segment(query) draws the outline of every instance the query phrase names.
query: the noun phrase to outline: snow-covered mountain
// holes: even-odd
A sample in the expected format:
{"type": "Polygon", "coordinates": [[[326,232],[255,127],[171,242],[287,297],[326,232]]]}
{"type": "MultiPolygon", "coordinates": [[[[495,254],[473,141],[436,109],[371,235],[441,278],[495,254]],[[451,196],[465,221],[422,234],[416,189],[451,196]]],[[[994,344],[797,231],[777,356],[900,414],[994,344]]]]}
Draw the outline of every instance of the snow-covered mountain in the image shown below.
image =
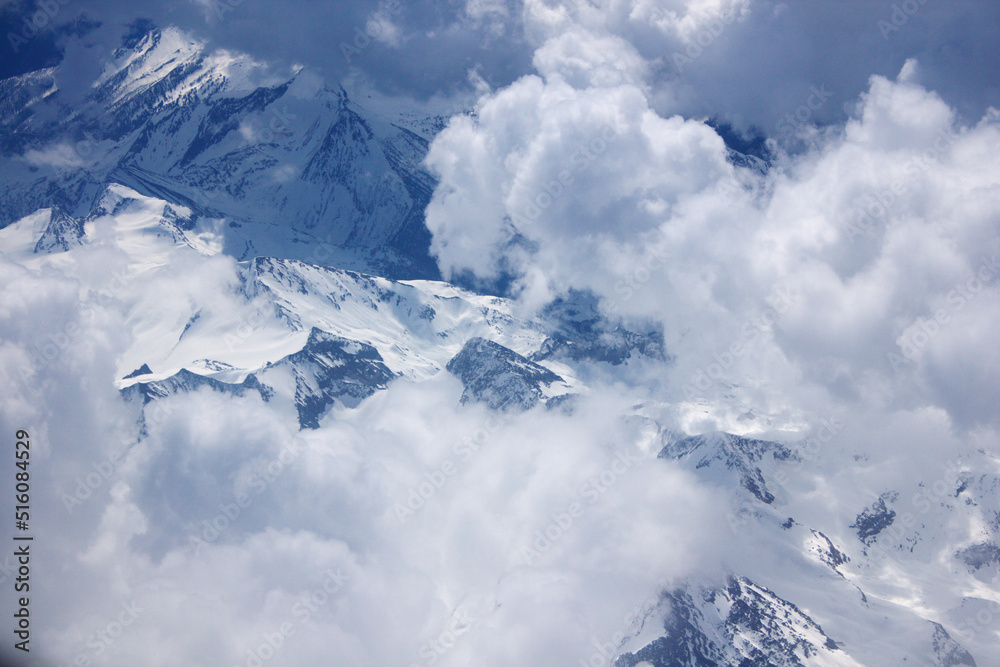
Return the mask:
{"type": "MultiPolygon", "coordinates": [[[[576,384],[556,355],[544,362],[566,375],[566,380],[522,356],[550,348],[560,325],[538,318],[518,318],[511,302],[497,297],[477,295],[444,282],[423,280],[397,281],[348,270],[271,257],[258,257],[238,264],[238,281],[226,296],[234,309],[245,311],[244,320],[234,327],[229,309],[208,310],[193,302],[168,315],[156,298],[137,297],[129,324],[138,334],[133,347],[119,363],[121,388],[150,399],[206,385],[219,390],[244,392],[249,387],[270,398],[272,385],[281,385],[294,400],[302,425],[313,425],[334,399],[353,405],[399,375],[420,381],[448,366],[459,376],[465,375],[459,368],[519,359],[551,384],[558,379],[556,394],[568,392],[576,384]]],[[[0,231],[7,252],[25,257],[31,266],[60,261],[75,248],[111,245],[128,256],[131,269],[142,274],[191,258],[225,254],[218,221],[196,217],[191,210],[146,196],[121,185],[111,185],[101,194],[87,216],[75,219],[56,208],[43,209],[0,231]]],[[[623,330],[614,350],[642,355],[649,338],[623,330]]],[[[598,348],[600,334],[586,329],[576,335],[598,348]]],[[[490,376],[483,391],[501,380],[490,376]]]]}
{"type": "Polygon", "coordinates": [[[633,667],[644,662],[659,667],[678,665],[721,665],[736,667],[765,664],[786,667],[808,664],[853,665],[859,664],[842,653],[835,642],[826,635],[820,627],[793,604],[781,599],[772,592],[744,578],[732,577],[723,588],[683,588],[663,595],[666,608],[664,627],[665,635],[633,654],[625,654],[616,660],[615,667],[633,667]]]}
{"type": "Polygon", "coordinates": [[[199,215],[227,219],[226,253],[242,259],[262,254],[374,269],[383,273],[411,277],[434,277],[437,271],[427,254],[429,235],[421,218],[435,182],[420,164],[427,150],[427,139],[403,127],[379,119],[352,102],[342,87],[330,86],[305,69],[280,74],[260,63],[222,51],[208,51],[204,44],[172,27],[133,34],[110,58],[82,101],[65,99],[59,88],[60,69],[52,68],[0,81],[4,113],[0,123],[0,170],[5,186],[0,194],[0,227],[42,208],[56,206],[69,215],[83,216],[108,183],[119,183],[188,208],[199,215]]]}
{"type": "Polygon", "coordinates": [[[987,650],[979,652],[979,664],[967,648],[985,639],[966,609],[996,605],[995,591],[984,585],[998,576],[989,537],[1000,516],[996,474],[974,475],[971,470],[995,470],[996,458],[984,451],[968,451],[932,493],[917,481],[909,488],[889,489],[871,501],[856,481],[865,477],[863,469],[842,472],[841,484],[831,490],[839,506],[829,507],[810,481],[824,474],[815,456],[815,441],[782,444],[721,433],[684,438],[664,430],[659,457],[675,460],[729,497],[729,521],[734,540],[754,535],[784,564],[780,572],[764,574],[757,580],[707,584],[670,593],[663,637],[619,663],[631,666],[643,658],[655,665],[708,664],[842,665],[865,664],[973,665],[994,663],[987,650]]]}
{"type": "MultiPolygon", "coordinates": [[[[43,70],[0,82],[0,174],[0,251],[29,271],[58,274],[78,288],[80,303],[97,303],[103,294],[93,267],[102,252],[123,268],[112,297],[123,304],[124,351],[113,362],[115,387],[144,423],[157,400],[208,391],[228,396],[256,396],[295,431],[310,432],[333,422],[338,410],[354,410],[401,379],[418,383],[452,375],[464,388],[460,400],[506,415],[549,410],[573,413],[575,399],[608,373],[672,362],[661,333],[652,327],[635,331],[600,314],[593,294],[573,293],[532,314],[510,299],[476,293],[438,279],[422,215],[435,183],[421,165],[428,137],[374,115],[304,69],[281,76],[262,63],[214,50],[170,27],[132,35],[111,58],[83,101],[70,107],[61,97],[56,69],[43,70]],[[203,267],[215,282],[180,286],[182,273],[203,267]]],[[[665,406],[636,405],[626,417],[655,435],[642,466],[676,466],[725,499],[730,539],[750,542],[782,564],[777,570],[748,561],[732,571],[695,576],[658,591],[658,603],[590,663],[623,667],[847,665],[996,665],[997,632],[975,621],[999,605],[1000,547],[991,538],[1000,530],[1000,461],[983,449],[958,452],[939,483],[873,489],[862,456],[855,470],[826,471],[808,442],[720,433],[690,435],[673,431],[665,406]]],[[[744,157],[743,167],[764,172],[763,161],[744,157]]]]}
{"type": "MultiPolygon", "coordinates": [[[[780,578],[753,570],[731,573],[725,581],[691,580],[667,591],[643,619],[642,629],[616,644],[616,665],[875,665],[887,648],[880,635],[892,636],[902,665],[976,665],[963,634],[976,609],[997,603],[988,585],[997,575],[1000,556],[988,537],[1000,519],[1000,475],[972,473],[997,467],[984,451],[958,464],[946,491],[889,488],[873,500],[854,490],[840,491],[843,506],[835,511],[795,488],[809,475],[820,473],[806,443],[781,443],[727,434],[677,435],[652,418],[660,443],[649,462],[674,460],[729,499],[733,540],[751,534],[788,561],[780,578]],[[907,582],[886,579],[886,567],[907,566],[907,582]],[[916,607],[900,597],[920,591],[924,603],[916,607]],[[921,513],[903,509],[909,497],[917,498],[921,513]],[[955,582],[948,589],[934,583],[943,578],[955,582]]],[[[188,302],[178,311],[138,294],[130,307],[134,343],[117,361],[122,398],[142,408],[163,397],[205,389],[236,396],[255,394],[302,429],[317,429],[334,405],[353,407],[402,376],[419,382],[441,372],[452,373],[466,386],[462,401],[480,401],[500,412],[527,410],[541,403],[573,409],[564,399],[588,389],[579,378],[595,365],[664,362],[665,354],[653,335],[623,331],[593,318],[585,297],[532,318],[521,318],[507,299],[477,295],[440,281],[399,281],[288,259],[259,257],[235,265],[237,280],[223,296],[228,305],[188,302]]],[[[41,210],[0,231],[4,251],[35,267],[64,266],[71,274],[74,253],[109,244],[128,256],[131,269],[144,280],[186,259],[224,256],[217,226],[186,209],[115,184],[106,189],[86,216],[76,219],[56,209],[41,210]]]]}

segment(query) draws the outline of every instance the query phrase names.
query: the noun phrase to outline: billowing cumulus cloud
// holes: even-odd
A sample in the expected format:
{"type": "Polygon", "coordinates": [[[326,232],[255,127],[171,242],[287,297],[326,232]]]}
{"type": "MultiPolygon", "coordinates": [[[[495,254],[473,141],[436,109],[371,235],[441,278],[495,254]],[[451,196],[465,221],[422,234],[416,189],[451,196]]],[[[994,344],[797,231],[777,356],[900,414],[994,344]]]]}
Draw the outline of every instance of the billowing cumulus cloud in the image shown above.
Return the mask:
{"type": "MultiPolygon", "coordinates": [[[[858,563],[867,556],[849,522],[891,489],[899,492],[900,523],[930,496],[936,508],[956,498],[935,486],[997,449],[1000,303],[1000,119],[989,49],[998,31],[994,3],[850,2],[837,5],[740,0],[376,2],[283,4],[202,0],[134,5],[63,5],[51,19],[66,50],[65,92],[77,94],[135,18],[180,24],[222,56],[245,53],[283,73],[302,63],[330,78],[360,77],[387,91],[421,97],[477,86],[475,113],[455,115],[433,142],[426,163],[440,178],[425,217],[441,272],[511,286],[512,311],[531,314],[559,297],[590,290],[609,319],[663,330],[668,360],[567,367],[588,377],[572,412],[537,408],[515,416],[461,403],[463,386],[445,370],[395,380],[354,407],[336,406],[315,429],[301,429],[291,395],[229,395],[204,387],[151,402],[139,427],[140,400],[124,401],[118,383],[145,362],[165,374],[193,353],[175,333],[196,322],[210,329],[197,356],[238,361],[264,348],[274,362],[289,352],[286,322],[241,291],[243,266],[230,257],[160,247],[97,221],[88,244],[65,253],[31,254],[32,217],[5,231],[0,252],[0,433],[32,425],[34,512],[39,537],[33,610],[39,653],[56,664],[269,665],[578,665],[629,626],[629,613],[688,576],[719,583],[731,571],[752,575],[821,615],[825,629],[863,654],[885,646],[877,631],[823,607],[832,575],[774,536],[806,525],[820,527],[858,563]],[[812,434],[803,460],[787,459],[789,473],[765,480],[779,498],[762,515],[800,497],[793,529],[733,513],[730,478],[704,480],[655,454],[671,436],[719,429],[796,443],[812,434]],[[767,133],[769,164],[732,155],[710,119],[767,133]],[[82,26],[83,40],[64,39],[83,11],[102,24],[82,26]]],[[[910,580],[882,581],[874,615],[908,598],[942,611],[964,602],[963,578],[937,588],[939,554],[924,546],[910,580]]],[[[58,144],[23,156],[30,167],[79,168],[80,156],[58,144]]],[[[991,536],[987,527],[948,525],[948,548],[991,536]]],[[[225,226],[202,221],[203,250],[220,248],[225,226]]],[[[988,656],[996,641],[982,632],[975,643],[988,656]]]]}
{"type": "MultiPolygon", "coordinates": [[[[92,60],[106,60],[138,22],[150,21],[157,26],[175,25],[205,41],[212,47],[251,55],[284,71],[304,64],[335,82],[359,72],[385,92],[399,92],[422,98],[466,89],[466,73],[478,66],[491,82],[502,85],[525,70],[531,53],[521,46],[518,7],[506,2],[446,3],[391,0],[366,0],[354,2],[265,3],[237,0],[174,0],[163,3],[11,3],[0,17],[4,29],[3,56],[10,59],[7,76],[52,63],[53,53],[38,55],[38,45],[45,43],[49,52],[63,51],[65,64],[93,68],[92,60]],[[75,37],[84,32],[89,58],[82,58],[75,37]]],[[[80,77],[65,77],[67,90],[79,80],[91,81],[93,72],[80,72],[80,77]]]]}
{"type": "Polygon", "coordinates": [[[258,3],[234,0],[173,0],[169,2],[116,3],[7,3],[2,17],[9,74],[50,63],[53,49],[70,49],[66,63],[86,68],[88,60],[75,51],[70,37],[86,32],[88,44],[105,57],[119,45],[122,34],[138,19],[151,19],[156,25],[177,25],[220,48],[251,54],[284,70],[303,63],[336,82],[348,74],[361,75],[383,90],[425,97],[469,89],[466,74],[473,69],[492,85],[503,86],[532,71],[531,57],[537,47],[571,27],[624,38],[640,52],[654,71],[658,89],[651,99],[661,115],[714,116],[746,129],[754,126],[768,132],[806,103],[814,85],[835,94],[810,119],[826,123],[845,120],[844,107],[866,88],[869,75],[895,76],[907,58],[918,58],[926,69],[927,83],[968,118],[979,118],[987,106],[1000,104],[989,48],[998,41],[998,9],[995,3],[855,0],[847,4],[784,3],[771,0],[665,0],[578,2],[471,0],[450,3],[373,0],[345,3],[258,3]]]}
{"type": "MultiPolygon", "coordinates": [[[[41,653],[62,662],[80,655],[117,664],[213,664],[252,664],[263,655],[272,664],[310,664],[334,656],[345,664],[437,664],[507,664],[513,655],[541,665],[556,654],[573,663],[587,655],[590,635],[602,635],[658,586],[706,567],[720,537],[700,528],[709,524],[725,530],[724,509],[715,495],[667,462],[650,459],[646,435],[619,422],[620,406],[595,396],[577,417],[541,412],[508,418],[457,405],[461,389],[453,378],[444,376],[417,386],[401,381],[355,410],[331,415],[317,431],[294,434],[261,401],[226,397],[206,390],[158,403],[146,438],[123,445],[122,434],[104,426],[114,413],[127,417],[111,396],[68,390],[35,400],[68,407],[79,452],[58,462],[37,455],[35,485],[46,490],[36,508],[49,543],[40,567],[68,568],[37,583],[41,653]],[[77,484],[96,487],[78,495],[77,484]],[[63,493],[78,499],[64,507],[63,493]]],[[[24,418],[15,405],[4,411],[5,428],[24,418]]],[[[37,433],[34,440],[46,450],[51,434],[37,433]]]]}
{"type": "Polygon", "coordinates": [[[147,404],[140,433],[137,401],[123,401],[115,382],[141,358],[161,369],[171,358],[148,342],[200,312],[205,320],[244,321],[252,304],[236,289],[238,268],[227,257],[198,257],[188,248],[157,268],[135,264],[114,235],[94,232],[90,245],[20,264],[5,257],[0,264],[8,288],[0,302],[4,339],[0,354],[5,381],[0,428],[31,430],[34,527],[47,543],[34,562],[32,596],[38,653],[54,665],[84,659],[105,664],[315,664],[334,657],[344,664],[508,664],[513,656],[540,665],[559,655],[570,665],[590,655],[590,640],[622,629],[625,616],[661,586],[721,566],[728,531],[722,497],[671,462],[656,459],[658,432],[643,420],[623,420],[636,397],[597,383],[572,414],[539,409],[516,416],[460,404],[461,384],[446,371],[420,383],[400,379],[354,409],[336,408],[316,430],[299,431],[295,411],[284,397],[232,396],[204,388],[147,404]]]}
{"type": "MultiPolygon", "coordinates": [[[[662,320],[670,349],[679,356],[671,380],[689,398],[726,383],[766,377],[771,390],[788,397],[802,381],[841,399],[942,404],[961,425],[995,421],[994,411],[962,388],[972,364],[992,368],[985,339],[976,338],[994,318],[1000,206],[995,198],[997,117],[993,110],[970,124],[922,82],[923,67],[911,59],[893,79],[874,75],[844,124],[819,131],[804,121],[794,132],[807,140],[808,150],[787,154],[778,143],[768,173],[729,161],[723,140],[708,125],[679,116],[663,117],[652,106],[648,70],[629,43],[574,27],[543,43],[534,56],[538,72],[480,99],[475,117],[456,119],[434,142],[427,162],[442,179],[426,217],[442,269],[493,278],[509,271],[524,300],[539,305],[572,289],[590,289],[603,298],[606,312],[662,320]],[[948,381],[940,355],[956,355],[955,338],[972,344],[962,348],[977,361],[954,359],[954,377],[948,381]],[[756,366],[762,355],[777,355],[763,368],[756,366]],[[714,362],[714,378],[700,378],[714,362]],[[761,342],[751,355],[746,344],[761,342]]],[[[977,397],[995,393],[988,371],[973,382],[977,397]]]]}

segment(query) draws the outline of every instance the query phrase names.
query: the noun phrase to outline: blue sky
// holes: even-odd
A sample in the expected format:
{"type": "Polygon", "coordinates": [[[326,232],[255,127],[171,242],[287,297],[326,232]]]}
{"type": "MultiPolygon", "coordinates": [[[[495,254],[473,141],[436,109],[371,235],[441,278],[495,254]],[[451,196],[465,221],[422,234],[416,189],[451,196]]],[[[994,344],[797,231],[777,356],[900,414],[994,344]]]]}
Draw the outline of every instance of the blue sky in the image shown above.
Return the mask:
{"type": "MultiPolygon", "coordinates": [[[[554,664],[552,656],[586,657],[593,637],[612,637],[621,616],[668,582],[744,566],[788,589],[801,608],[820,609],[864,655],[881,655],[883,636],[908,651],[909,637],[879,625],[887,608],[927,640],[926,621],[958,609],[974,582],[941,555],[994,536],[967,506],[944,516],[918,555],[898,549],[912,579],[876,582],[886,604],[861,613],[851,582],[834,598],[803,550],[779,524],[733,533],[729,491],[655,455],[663,437],[728,430],[796,443],[834,422],[837,434],[791,474],[798,509],[855,557],[858,575],[878,579],[849,523],[880,495],[900,490],[900,504],[978,455],[984,475],[1000,442],[1000,355],[1000,90],[994,60],[1000,37],[1000,3],[934,0],[811,2],[756,0],[456,0],[444,2],[286,2],[195,0],[129,2],[46,1],[1,3],[3,73],[10,75],[57,63],[55,114],[85,95],[122,39],[150,26],[177,26],[149,69],[163,73],[181,47],[191,59],[227,52],[251,60],[234,94],[249,94],[262,80],[284,82],[299,65],[311,70],[288,95],[304,131],[339,119],[335,84],[347,77],[397,99],[453,98],[469,102],[431,142],[424,164],[437,178],[425,218],[440,274],[508,284],[508,302],[470,295],[469,311],[502,323],[529,321],[556,298],[587,291],[603,314],[636,330],[662,330],[668,361],[559,366],[588,387],[577,414],[532,410],[490,431],[489,443],[417,519],[402,525],[391,507],[454,455],[451,447],[493,420],[482,406],[460,406],[460,381],[439,367],[394,382],[357,407],[331,410],[317,430],[299,431],[290,390],[271,401],[204,390],[164,398],[170,410],[136,439],[137,406],[124,404],[114,381],[156,355],[165,360],[189,324],[200,320],[206,349],[221,350],[230,326],[249,330],[245,368],[275,361],[278,347],[299,341],[295,315],[248,327],[247,265],[171,241],[149,212],[164,206],[127,190],[144,216],[95,215],[91,241],[64,253],[33,253],[36,216],[0,231],[20,253],[0,247],[0,372],[0,427],[9,434],[30,420],[39,438],[38,508],[50,547],[37,561],[47,569],[39,627],[53,656],[90,655],[86,639],[137,599],[143,619],[116,644],[112,664],[133,665],[153,654],[163,664],[248,664],[247,649],[288,621],[294,604],[341,569],[350,579],[271,664],[317,664],[335,650],[346,664],[411,664],[424,642],[472,615],[479,627],[437,665],[554,664]],[[519,549],[579,497],[579,482],[611,469],[623,454],[646,457],[538,568],[524,566],[519,549]],[[298,455],[221,539],[193,550],[188,538],[292,443],[298,455]],[[44,338],[82,321],[79,335],[54,363],[33,369],[26,361],[44,338]],[[767,145],[768,166],[736,160],[713,124],[767,145]],[[72,513],[63,499],[114,454],[121,462],[72,513]],[[112,274],[133,278],[95,307],[112,274]],[[777,561],[778,542],[793,556],[777,561]]],[[[47,206],[44,176],[89,166],[63,136],[27,138],[2,166],[41,184],[32,194],[47,206]]],[[[234,165],[243,154],[274,161],[276,177],[294,179],[292,142],[249,142],[258,110],[229,132],[234,165]]],[[[360,288],[328,317],[364,337],[386,324],[375,301],[360,288]]],[[[169,171],[175,133],[163,129],[146,165],[169,171]]],[[[220,248],[229,225],[201,219],[202,248],[220,248]]],[[[541,328],[526,325],[506,342],[527,354],[541,328]]],[[[422,360],[448,356],[436,334],[428,334],[422,360]]],[[[95,144],[113,179],[116,155],[100,136],[95,144]]],[[[323,300],[340,288],[317,278],[312,292],[323,300]]],[[[453,287],[428,283],[421,287],[454,303],[453,287]]],[[[233,58],[208,59],[222,81],[233,58]]],[[[975,639],[996,656],[996,636],[975,639]]]]}
{"type": "MultiPolygon", "coordinates": [[[[705,24],[691,46],[676,29],[656,30],[634,16],[628,18],[618,2],[597,3],[603,24],[629,40],[651,64],[650,85],[680,85],[681,109],[686,115],[717,117],[744,129],[752,125],[772,133],[782,117],[802,103],[812,85],[828,87],[836,98],[813,116],[813,121],[830,122],[844,119],[844,106],[866,88],[869,75],[894,76],[909,57],[920,60],[924,82],[962,113],[977,118],[987,106],[1000,104],[993,51],[1000,38],[1000,6],[993,2],[920,0],[905,2],[854,0],[834,3],[755,0],[751,2],[656,3],[661,11],[683,17],[686,4],[710,8],[732,6],[739,19],[716,28],[705,24]],[[676,57],[697,54],[689,63],[676,57]]],[[[440,2],[260,2],[229,0],[170,0],[166,2],[91,2],[75,0],[36,3],[25,1],[3,3],[3,74],[19,73],[56,59],[68,36],[86,33],[99,48],[112,49],[135,22],[146,18],[158,25],[175,24],[220,47],[238,50],[270,62],[307,64],[335,81],[357,70],[382,89],[420,97],[470,89],[469,72],[474,70],[495,89],[533,71],[530,59],[542,36],[521,3],[508,0],[476,0],[440,2]],[[13,50],[11,35],[30,38],[13,50]],[[32,19],[43,26],[36,34],[29,26],[32,19]],[[366,45],[355,54],[354,45],[366,45]]]]}

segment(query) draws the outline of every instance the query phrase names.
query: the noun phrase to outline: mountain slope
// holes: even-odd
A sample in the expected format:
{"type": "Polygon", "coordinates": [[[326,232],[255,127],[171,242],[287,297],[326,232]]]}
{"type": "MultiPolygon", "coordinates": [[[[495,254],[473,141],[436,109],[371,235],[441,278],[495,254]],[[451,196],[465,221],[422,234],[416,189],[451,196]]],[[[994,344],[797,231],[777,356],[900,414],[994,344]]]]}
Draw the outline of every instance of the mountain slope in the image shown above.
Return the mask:
{"type": "Polygon", "coordinates": [[[266,254],[351,265],[389,275],[436,278],[437,270],[428,256],[430,236],[423,224],[423,213],[435,183],[421,164],[428,143],[422,136],[376,118],[352,102],[342,88],[329,86],[306,70],[284,75],[248,58],[207,50],[204,44],[174,28],[154,29],[119,47],[82,103],[66,101],[56,85],[59,69],[36,72],[0,82],[7,110],[0,172],[7,186],[0,193],[0,227],[42,208],[57,206],[71,216],[83,216],[107,182],[118,182],[137,191],[227,221],[226,252],[244,260],[254,257],[256,248],[266,248],[266,254]]]}
{"type": "MultiPolygon", "coordinates": [[[[616,395],[632,370],[671,382],[662,327],[612,321],[601,315],[594,294],[571,292],[533,314],[513,300],[484,295],[438,280],[422,215],[436,183],[421,165],[437,117],[388,123],[305,70],[284,73],[240,55],[215,51],[173,27],[138,33],[125,40],[83,100],[69,102],[58,88],[58,67],[0,81],[0,175],[0,249],[11,276],[53,280],[55,297],[76,327],[98,313],[107,318],[96,350],[115,349],[98,377],[138,414],[134,450],[143,455],[156,406],[197,403],[209,396],[238,403],[250,415],[266,414],[273,431],[311,442],[339,467],[401,469],[410,463],[416,498],[435,498],[443,512],[475,451],[460,444],[450,454],[469,453],[466,468],[434,451],[413,453],[407,433],[387,435],[393,454],[373,463],[327,446],[336,427],[353,428],[384,400],[397,399],[396,386],[445,386],[456,415],[490,424],[523,419],[529,425],[572,412],[589,392],[616,395]]],[[[971,444],[940,463],[940,479],[902,479],[867,461],[863,452],[841,457],[827,438],[802,441],[803,425],[754,436],[719,432],[680,433],[669,409],[636,400],[613,415],[646,434],[636,469],[675,471],[724,506],[716,525],[701,526],[731,558],[654,591],[659,602],[632,634],[600,647],[599,660],[617,667],[695,665],[990,665],[1000,640],[994,620],[1000,605],[1000,458],[971,444]]],[[[372,482],[367,504],[332,504],[359,535],[378,524],[385,479],[368,470],[344,483],[372,482]]],[[[503,589],[524,572],[498,558],[482,620],[500,612],[503,589]]],[[[454,530],[457,544],[489,522],[459,507],[460,521],[434,525],[433,539],[417,535],[421,547],[454,530]]],[[[612,523],[653,535],[661,526],[636,520],[647,507],[624,503],[612,523]]],[[[617,493],[638,483],[606,484],[615,467],[593,473],[584,491],[617,493]]],[[[488,472],[517,481],[536,461],[488,472]]],[[[730,152],[730,160],[763,173],[769,167],[759,159],[730,152]]],[[[417,592],[455,609],[460,592],[417,592]]],[[[312,498],[297,506],[299,526],[308,531],[312,498]]],[[[606,436],[609,446],[632,445],[628,429],[606,436]]],[[[588,562],[574,576],[600,577],[601,567],[588,562]]],[[[128,493],[119,484],[111,494],[123,506],[128,493]]],[[[48,312],[56,341],[63,322],[48,312]]],[[[397,428],[395,413],[386,415],[387,432],[397,428]]],[[[431,423],[428,440],[438,439],[438,424],[431,423]]],[[[562,505],[552,518],[562,532],[562,505]]],[[[34,355],[35,366],[59,362],[34,355]]],[[[564,579],[554,567],[541,578],[564,579]]],[[[499,538],[482,551],[501,552],[499,538]]]]}

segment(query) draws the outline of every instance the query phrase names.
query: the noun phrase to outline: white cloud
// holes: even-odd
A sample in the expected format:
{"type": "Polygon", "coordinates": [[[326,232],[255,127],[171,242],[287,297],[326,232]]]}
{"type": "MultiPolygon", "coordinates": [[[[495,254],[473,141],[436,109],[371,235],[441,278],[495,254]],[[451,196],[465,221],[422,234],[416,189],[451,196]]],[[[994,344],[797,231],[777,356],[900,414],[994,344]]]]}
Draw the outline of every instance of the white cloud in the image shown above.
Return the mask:
{"type": "Polygon", "coordinates": [[[373,37],[377,41],[392,48],[397,48],[401,45],[402,37],[400,27],[394,23],[389,15],[385,11],[373,14],[366,24],[365,32],[373,37]]]}
{"type": "Polygon", "coordinates": [[[612,36],[596,36],[581,30],[570,30],[548,41],[534,53],[533,65],[549,82],[558,77],[575,88],[585,88],[589,86],[614,86],[624,84],[639,84],[645,80],[648,74],[648,65],[626,40],[612,36]]]}
{"type": "MultiPolygon", "coordinates": [[[[522,306],[532,309],[571,289],[594,290],[609,314],[661,322],[674,363],[634,365],[619,385],[598,372],[574,417],[539,410],[498,421],[479,406],[458,407],[461,386],[445,372],[420,383],[398,381],[352,410],[335,410],[317,430],[301,434],[287,398],[227,397],[205,390],[157,402],[163,413],[136,442],[136,405],[123,405],[113,383],[143,362],[168,373],[184,344],[170,337],[197,313],[221,336],[256,312],[237,293],[237,265],[229,258],[165,254],[156,269],[138,272],[106,228],[93,245],[48,258],[0,259],[1,430],[7,434],[27,425],[36,438],[37,526],[48,542],[39,556],[38,641],[53,659],[98,658],[110,664],[350,664],[552,664],[555,656],[572,665],[590,654],[592,637],[609,638],[635,603],[684,576],[738,566],[782,582],[766,532],[733,538],[724,497],[656,455],[644,422],[619,419],[639,402],[660,406],[662,422],[696,431],[724,428],[792,437],[828,415],[850,416],[842,433],[790,482],[803,497],[820,498],[805,520],[854,545],[846,520],[885,490],[934,481],[954,451],[995,450],[1000,369],[994,338],[999,325],[1000,115],[995,110],[971,122],[930,87],[934,72],[908,60],[897,78],[871,77],[849,121],[814,132],[804,152],[778,155],[767,177],[729,163],[719,134],[698,119],[702,110],[731,104],[748,119],[775,118],[774,110],[807,103],[808,92],[762,86],[776,71],[801,84],[815,69],[787,57],[757,78],[743,72],[774,52],[758,48],[781,22],[805,21],[798,7],[720,2],[530,2],[523,8],[537,72],[482,96],[474,116],[457,116],[434,143],[428,161],[442,179],[426,215],[442,270],[494,278],[511,271],[522,306]],[[664,74],[674,52],[694,43],[703,50],[684,78],[664,74]],[[98,640],[131,604],[138,617],[111,641],[98,640]],[[87,497],[65,504],[80,487],[87,497]]],[[[516,11],[499,2],[470,2],[464,18],[494,38],[513,23],[516,11]]],[[[64,145],[29,155],[36,165],[78,166],[64,145]]],[[[402,45],[403,18],[384,29],[388,47],[402,45]]],[[[250,339],[269,338],[280,325],[251,326],[250,339]]],[[[784,55],[809,52],[796,41],[784,55]]],[[[354,17],[364,27],[370,6],[354,17]]]]}
{"type": "Polygon", "coordinates": [[[720,538],[704,525],[726,527],[721,499],[669,462],[656,460],[642,423],[621,421],[633,400],[620,390],[595,386],[574,417],[543,409],[498,419],[480,406],[459,406],[462,387],[447,371],[419,383],[398,381],[352,410],[335,410],[316,431],[298,432],[297,417],[283,398],[231,397],[205,389],[156,401],[147,407],[146,436],[136,439],[137,405],[121,402],[114,380],[148,358],[159,373],[169,370],[149,340],[167,340],[196,311],[206,320],[237,320],[244,299],[234,289],[235,266],[225,258],[180,253],[169,265],[129,275],[108,297],[91,304],[87,296],[131,263],[110,235],[72,252],[29,259],[33,269],[0,263],[8,287],[0,304],[5,339],[0,356],[6,378],[0,424],[7,431],[27,427],[34,438],[33,513],[48,542],[37,567],[51,573],[37,582],[37,633],[43,658],[65,663],[81,656],[108,664],[246,664],[265,655],[273,665],[315,664],[334,656],[345,664],[428,664],[506,664],[509,654],[538,665],[561,653],[573,662],[590,654],[589,636],[601,636],[660,584],[710,566],[720,538]],[[18,372],[37,341],[79,319],[83,325],[43,368],[18,372]],[[414,489],[430,494],[400,519],[414,489]]]}
{"type": "MultiPolygon", "coordinates": [[[[796,291],[800,298],[767,327],[777,337],[738,361],[724,382],[764,383],[774,402],[790,404],[804,382],[841,399],[860,400],[882,382],[896,388],[895,401],[948,405],[960,424],[995,422],[995,412],[980,401],[973,417],[966,398],[941,396],[943,386],[961,387],[963,371],[916,394],[909,385],[928,370],[913,363],[900,370],[890,362],[905,329],[934,314],[954,287],[1000,249],[1000,204],[995,197],[998,118],[993,111],[968,128],[939,96],[916,83],[917,64],[909,61],[896,82],[875,75],[846,126],[814,137],[812,148],[800,155],[779,155],[766,179],[727,163],[722,139],[698,121],[659,117],[648,100],[648,71],[628,46],[615,58],[620,40],[565,27],[536,51],[535,63],[543,77],[528,76],[480,100],[476,117],[458,120],[436,138],[427,160],[442,181],[426,214],[436,256],[445,272],[468,270],[488,279],[510,270],[525,299],[536,307],[571,288],[594,290],[614,313],[659,319],[666,327],[668,348],[679,356],[673,378],[677,390],[741,337],[741,327],[767,308],[767,298],[779,285],[796,291]],[[777,362],[761,369],[754,362],[771,349],[777,362]]],[[[965,337],[994,318],[993,298],[976,299],[962,314],[965,337]]],[[[929,341],[925,357],[930,359],[955,333],[929,341]]],[[[996,389],[987,379],[975,383],[980,394],[996,389]]],[[[978,362],[996,371],[990,357],[974,354],[978,362]]],[[[995,284],[988,284],[983,293],[995,295],[995,284]]]]}
{"type": "Polygon", "coordinates": [[[60,143],[40,149],[30,149],[24,155],[24,160],[34,167],[50,167],[58,169],[79,168],[85,167],[88,163],[79,153],[71,143],[60,143]]]}

